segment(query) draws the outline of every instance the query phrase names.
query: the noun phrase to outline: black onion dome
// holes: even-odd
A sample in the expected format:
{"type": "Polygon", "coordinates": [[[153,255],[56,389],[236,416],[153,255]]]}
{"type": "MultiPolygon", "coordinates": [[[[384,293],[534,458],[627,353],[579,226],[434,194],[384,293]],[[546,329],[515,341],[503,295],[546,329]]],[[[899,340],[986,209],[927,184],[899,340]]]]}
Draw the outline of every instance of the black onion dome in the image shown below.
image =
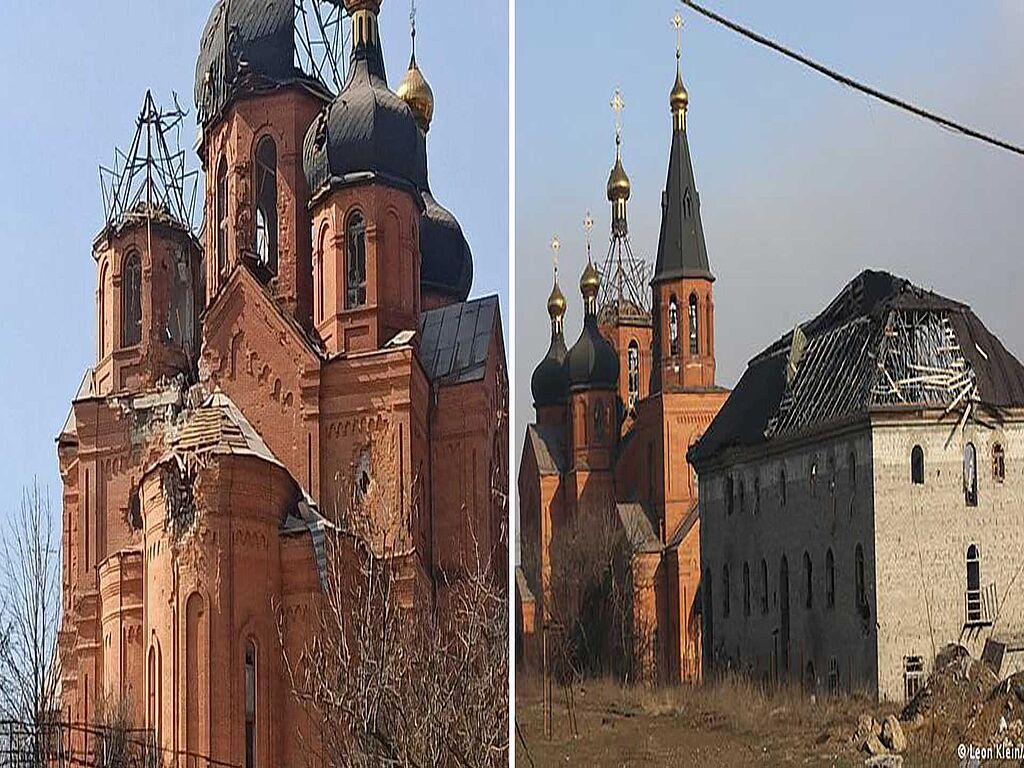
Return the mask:
{"type": "Polygon", "coordinates": [[[318,79],[303,72],[295,63],[295,0],[218,0],[212,10],[202,36],[197,60],[194,95],[201,125],[205,126],[217,118],[238,93],[258,91],[293,83],[303,83],[326,99],[330,97],[327,89],[318,79]]]}
{"type": "MultiPolygon", "coordinates": [[[[458,302],[465,301],[469,294],[473,278],[473,262],[471,250],[460,226],[454,215],[438,203],[428,189],[423,191],[425,209],[421,220],[420,235],[421,267],[421,287],[447,296],[458,302]]],[[[563,355],[565,347],[562,343],[563,355]]]]}
{"type": "Polygon", "coordinates": [[[333,184],[359,180],[372,176],[394,184],[418,189],[426,184],[426,152],[414,116],[408,105],[391,91],[387,84],[382,54],[377,45],[361,45],[353,51],[348,77],[340,93],[312,124],[305,138],[303,155],[304,169],[309,186],[314,195],[333,184]]]}
{"type": "Polygon", "coordinates": [[[570,385],[573,390],[594,389],[616,389],[618,385],[619,371],[619,360],[614,348],[599,332],[596,315],[589,314],[585,317],[583,330],[579,339],[567,354],[565,364],[570,385]]]}
{"type": "Polygon", "coordinates": [[[560,330],[552,336],[551,344],[545,357],[533,372],[531,380],[531,388],[535,407],[541,407],[566,404],[568,398],[569,386],[569,378],[564,363],[567,353],[563,335],[560,330]]]}

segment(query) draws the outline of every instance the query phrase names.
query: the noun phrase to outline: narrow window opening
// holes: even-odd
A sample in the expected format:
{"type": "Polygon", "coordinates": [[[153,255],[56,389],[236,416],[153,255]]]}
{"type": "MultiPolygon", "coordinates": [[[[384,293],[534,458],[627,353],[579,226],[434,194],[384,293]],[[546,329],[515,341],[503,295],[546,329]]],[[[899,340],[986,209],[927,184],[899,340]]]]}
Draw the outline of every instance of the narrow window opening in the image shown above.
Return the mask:
{"type": "Polygon", "coordinates": [[[977,465],[977,456],[975,447],[973,443],[967,443],[964,450],[963,473],[963,480],[965,500],[966,505],[972,507],[976,507],[978,502],[977,465]]]}
{"type": "Polygon", "coordinates": [[[252,640],[247,640],[245,647],[245,743],[245,768],[255,768],[256,764],[257,702],[257,658],[255,645],[252,640]]]}
{"type": "Polygon", "coordinates": [[[760,507],[761,497],[759,476],[754,477],[753,492],[753,513],[755,516],[760,514],[760,507]]]}
{"type": "Polygon", "coordinates": [[[994,443],[992,451],[992,456],[993,478],[998,483],[1004,482],[1005,478],[1005,453],[1001,443],[994,443]]]}
{"type": "Polygon", "coordinates": [[[967,554],[967,578],[966,605],[967,623],[980,623],[982,616],[982,598],[980,584],[980,553],[977,546],[973,544],[968,547],[967,554]]]}
{"type": "Polygon", "coordinates": [[[785,508],[787,504],[787,481],[785,469],[781,469],[779,475],[779,493],[780,507],[785,508]]]}
{"type": "Polygon", "coordinates": [[[923,448],[919,445],[915,445],[912,450],[911,457],[911,469],[912,483],[916,485],[922,485],[925,481],[925,469],[923,448]]]}
{"type": "Polygon", "coordinates": [[[730,577],[728,563],[723,568],[722,585],[723,583],[723,616],[728,618],[730,614],[730,577]]]}
{"type": "Polygon", "coordinates": [[[360,307],[366,304],[366,267],[365,222],[361,213],[357,211],[350,215],[346,229],[347,235],[347,283],[346,306],[349,309],[360,307]]]}
{"type": "Polygon", "coordinates": [[[865,570],[864,555],[862,546],[858,544],[855,550],[855,595],[856,607],[858,611],[862,616],[866,616],[867,612],[867,606],[865,586],[865,570]]]}
{"type": "Polygon", "coordinates": [[[751,595],[749,566],[745,561],[743,569],[743,579],[744,599],[743,608],[745,617],[749,617],[751,613],[750,601],[751,595]]]}
{"type": "Polygon", "coordinates": [[[803,557],[803,561],[805,578],[805,604],[808,609],[813,608],[813,585],[812,562],[809,553],[805,552],[803,557]]]}
{"type": "Polygon", "coordinates": [[[142,331],[141,280],[141,261],[138,253],[132,252],[125,258],[122,268],[122,347],[130,347],[138,345],[141,341],[142,331]]]}
{"type": "Polygon", "coordinates": [[[835,608],[835,568],[833,551],[829,549],[826,555],[826,604],[829,609],[835,608]]]}
{"type": "Polygon", "coordinates": [[[640,377],[639,364],[639,347],[636,340],[631,340],[628,346],[627,355],[628,377],[628,410],[633,411],[639,398],[639,381],[640,377]]]}
{"type": "Polygon", "coordinates": [[[679,351],[678,340],[678,307],[675,295],[671,295],[669,305],[669,326],[670,348],[670,356],[677,356],[679,351]]]}
{"type": "Polygon", "coordinates": [[[692,293],[689,298],[689,336],[690,354],[696,356],[699,351],[699,332],[698,309],[698,299],[695,293],[692,293]]]}
{"type": "Polygon", "coordinates": [[[217,174],[216,203],[217,227],[216,252],[216,261],[218,273],[222,273],[227,265],[228,229],[228,175],[226,159],[222,157],[219,162],[217,174]]]}
{"type": "Polygon", "coordinates": [[[816,498],[817,485],[818,469],[817,459],[813,459],[810,465],[809,476],[809,485],[810,495],[812,498],[816,498]]]}
{"type": "Polygon", "coordinates": [[[725,485],[724,492],[726,504],[727,515],[731,516],[733,513],[735,504],[734,491],[734,478],[730,475],[725,478],[725,485]]]}
{"type": "Polygon", "coordinates": [[[264,136],[257,145],[255,158],[256,178],[256,217],[256,239],[255,248],[259,267],[270,275],[276,275],[278,270],[278,237],[277,151],[275,141],[269,136],[264,136]]]}
{"type": "Polygon", "coordinates": [[[839,681],[838,660],[835,656],[829,658],[828,667],[828,681],[829,693],[832,697],[838,695],[839,691],[839,681]]]}
{"type": "Polygon", "coordinates": [[[762,559],[761,564],[761,610],[762,614],[767,614],[769,609],[768,578],[768,572],[766,560],[762,559]]]}

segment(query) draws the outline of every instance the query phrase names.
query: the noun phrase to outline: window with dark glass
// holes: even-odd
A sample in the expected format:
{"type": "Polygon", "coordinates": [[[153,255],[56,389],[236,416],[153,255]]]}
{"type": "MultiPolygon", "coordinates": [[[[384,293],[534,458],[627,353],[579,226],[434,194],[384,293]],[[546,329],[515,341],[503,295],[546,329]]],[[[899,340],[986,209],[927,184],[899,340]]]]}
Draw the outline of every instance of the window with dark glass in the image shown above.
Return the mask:
{"type": "Polygon", "coordinates": [[[257,747],[256,743],[257,705],[257,658],[255,645],[252,640],[248,640],[245,645],[244,670],[245,700],[245,768],[255,768],[257,747]]]}
{"type": "Polygon", "coordinates": [[[695,293],[690,295],[689,300],[689,346],[691,355],[697,355],[699,350],[699,331],[698,308],[698,299],[695,293]]]}
{"type": "Polygon", "coordinates": [[[673,294],[670,299],[669,306],[669,322],[670,354],[673,356],[678,355],[679,350],[678,339],[678,325],[679,321],[678,314],[678,307],[676,298],[673,294]]]}
{"type": "Polygon", "coordinates": [[[723,566],[722,584],[723,584],[723,616],[728,617],[730,613],[730,577],[728,565],[727,564],[723,566]]]}
{"type": "Polygon", "coordinates": [[[122,268],[121,282],[122,302],[122,347],[130,347],[141,343],[142,329],[141,282],[141,261],[138,253],[132,252],[125,258],[122,268]]]}
{"type": "Polygon", "coordinates": [[[768,578],[768,572],[766,560],[762,559],[761,564],[761,584],[762,588],[761,593],[761,610],[762,614],[767,614],[769,609],[768,578]]]}
{"type": "Polygon", "coordinates": [[[973,443],[967,443],[964,450],[963,469],[963,481],[965,500],[966,505],[972,507],[977,506],[978,496],[977,456],[975,447],[973,443]]]}
{"type": "Polygon", "coordinates": [[[366,304],[366,269],[365,222],[361,213],[357,211],[350,215],[346,229],[347,257],[347,277],[346,308],[356,308],[366,304]]]}
{"type": "Polygon", "coordinates": [[[745,617],[749,617],[751,612],[750,603],[750,580],[749,565],[745,561],[743,568],[743,582],[744,596],[743,609],[745,617]]]}
{"type": "Polygon", "coordinates": [[[919,445],[915,445],[912,450],[911,457],[911,475],[913,484],[924,484],[925,480],[925,469],[923,448],[919,445]]]}
{"type": "Polygon", "coordinates": [[[256,181],[255,185],[256,223],[256,238],[255,249],[260,267],[272,274],[276,274],[278,267],[278,233],[277,154],[276,146],[271,136],[264,136],[257,145],[255,159],[256,181]]]}
{"type": "Polygon", "coordinates": [[[226,268],[227,262],[228,236],[228,172],[226,159],[222,157],[218,163],[216,194],[216,223],[217,227],[216,254],[218,272],[222,272],[226,268]]]}
{"type": "Polygon", "coordinates": [[[858,544],[855,551],[855,597],[857,609],[862,611],[866,606],[865,579],[865,569],[864,556],[862,546],[858,544]]]}
{"type": "Polygon", "coordinates": [[[835,602],[835,568],[833,551],[829,549],[826,555],[826,604],[829,609],[834,608],[835,602]]]}
{"type": "Polygon", "coordinates": [[[631,340],[628,346],[627,355],[628,377],[628,407],[631,411],[635,408],[639,393],[639,383],[640,379],[639,362],[639,347],[636,340],[631,340]]]}
{"type": "Polygon", "coordinates": [[[813,604],[813,583],[812,562],[809,553],[805,552],[803,557],[803,561],[805,580],[805,604],[808,609],[812,608],[813,604]]]}

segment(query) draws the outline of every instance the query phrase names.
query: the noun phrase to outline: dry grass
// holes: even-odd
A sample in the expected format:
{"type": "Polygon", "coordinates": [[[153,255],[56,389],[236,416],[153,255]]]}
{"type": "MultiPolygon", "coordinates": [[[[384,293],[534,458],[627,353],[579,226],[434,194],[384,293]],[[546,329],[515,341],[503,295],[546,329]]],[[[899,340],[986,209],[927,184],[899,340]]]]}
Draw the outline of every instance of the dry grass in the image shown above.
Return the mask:
{"type": "MultiPolygon", "coordinates": [[[[731,676],[701,687],[681,686],[652,688],[623,686],[611,680],[588,681],[574,689],[579,738],[574,738],[570,732],[564,691],[554,691],[554,737],[544,740],[542,726],[541,687],[537,678],[517,677],[517,721],[534,765],[577,764],[592,766],[667,766],[697,764],[706,766],[801,765],[862,766],[864,757],[852,740],[858,716],[867,711],[879,718],[896,710],[892,707],[880,707],[864,695],[813,698],[796,686],[768,689],[744,677],[731,676]]],[[[517,765],[530,766],[520,742],[517,749],[517,765]]]]}

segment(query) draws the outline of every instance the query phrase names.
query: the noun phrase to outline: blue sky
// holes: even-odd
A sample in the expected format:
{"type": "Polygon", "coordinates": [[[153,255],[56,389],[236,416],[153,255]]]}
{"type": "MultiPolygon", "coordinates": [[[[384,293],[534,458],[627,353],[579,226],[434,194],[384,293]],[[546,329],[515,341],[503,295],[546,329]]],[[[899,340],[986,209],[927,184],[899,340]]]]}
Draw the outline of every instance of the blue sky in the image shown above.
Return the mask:
{"type": "MultiPolygon", "coordinates": [[[[52,504],[59,509],[60,487],[54,441],[85,368],[94,362],[94,299],[96,278],[90,243],[104,223],[97,167],[112,162],[114,145],[128,148],[145,91],[150,87],[160,104],[170,104],[172,90],[192,112],[183,142],[190,145],[194,136],[193,78],[199,38],[213,4],[212,0],[98,0],[72,3],[43,0],[31,3],[6,3],[0,38],[0,145],[3,149],[5,183],[0,186],[0,264],[3,268],[5,317],[0,350],[0,515],[17,505],[22,487],[36,477],[48,487],[52,504]]],[[[508,325],[508,8],[504,0],[419,0],[417,58],[435,92],[437,105],[429,142],[431,183],[438,200],[458,215],[475,254],[474,295],[500,292],[503,318],[508,325]]],[[[391,85],[395,88],[409,60],[408,2],[385,0],[381,25],[391,85]]],[[[189,147],[189,166],[198,167],[198,159],[189,147]]]]}
{"type": "MultiPolygon", "coordinates": [[[[815,314],[863,267],[887,269],[968,304],[1018,357],[1024,357],[1024,305],[1019,294],[1024,281],[1024,159],[957,136],[831,82],[684,9],[684,69],[690,96],[688,130],[710,260],[715,273],[716,345],[719,384],[733,387],[752,356],[799,321],[815,314]]],[[[617,85],[625,96],[623,161],[633,183],[630,222],[634,252],[651,260],[656,250],[671,131],[668,96],[674,77],[675,35],[669,21],[679,5],[671,0],[564,2],[518,0],[516,15],[516,244],[517,356],[514,382],[516,446],[533,414],[528,378],[547,348],[549,328],[543,302],[550,288],[550,237],[561,236],[561,285],[569,301],[566,336],[570,346],[579,335],[582,311],[577,282],[586,258],[582,222],[588,208],[595,217],[595,255],[604,258],[611,216],[604,190],[614,155],[614,116],[608,104],[617,85]]],[[[844,4],[781,0],[770,3],[706,0],[707,6],[847,74],[1019,144],[1024,144],[1024,6],[1014,0],[981,3],[863,2],[844,4]]]]}

